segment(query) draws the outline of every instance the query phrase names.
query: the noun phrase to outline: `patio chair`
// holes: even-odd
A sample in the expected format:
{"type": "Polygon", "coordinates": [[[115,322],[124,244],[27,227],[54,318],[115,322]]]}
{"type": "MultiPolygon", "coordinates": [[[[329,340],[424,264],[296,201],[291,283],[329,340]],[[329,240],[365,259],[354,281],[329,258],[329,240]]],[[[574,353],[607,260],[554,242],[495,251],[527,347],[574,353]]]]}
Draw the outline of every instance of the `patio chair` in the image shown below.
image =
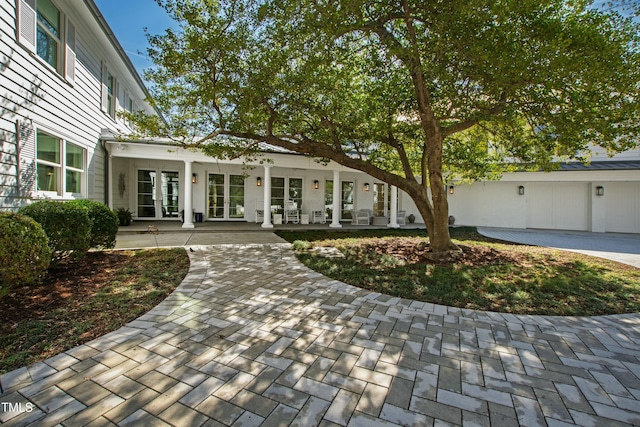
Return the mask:
{"type": "Polygon", "coordinates": [[[255,209],[256,214],[256,218],[255,222],[257,223],[264,222],[264,205],[263,201],[256,201],[256,211],[255,209]]]}
{"type": "Polygon", "coordinates": [[[323,211],[321,210],[316,210],[311,212],[311,222],[315,224],[316,223],[322,223],[322,224],[326,223],[326,219],[323,211]]]}
{"type": "Polygon", "coordinates": [[[286,209],[284,213],[285,213],[285,223],[287,223],[291,222],[297,225],[300,221],[300,217],[299,212],[297,209],[286,209]]]}
{"type": "Polygon", "coordinates": [[[397,224],[400,225],[405,225],[406,223],[406,211],[402,210],[401,210],[397,212],[397,224]]]}
{"type": "Polygon", "coordinates": [[[369,213],[365,210],[351,210],[352,221],[352,225],[369,225],[370,223],[370,218],[369,213]]]}

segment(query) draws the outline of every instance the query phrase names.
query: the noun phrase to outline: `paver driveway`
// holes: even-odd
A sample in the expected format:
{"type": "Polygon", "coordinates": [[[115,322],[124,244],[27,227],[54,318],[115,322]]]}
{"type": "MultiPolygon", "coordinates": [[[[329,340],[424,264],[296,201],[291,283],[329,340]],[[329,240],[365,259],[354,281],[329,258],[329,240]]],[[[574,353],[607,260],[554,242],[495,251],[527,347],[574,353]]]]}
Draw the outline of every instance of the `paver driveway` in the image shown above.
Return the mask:
{"type": "Polygon", "coordinates": [[[187,426],[322,425],[497,425],[640,425],[640,315],[575,318],[509,315],[465,310],[394,298],[355,288],[312,272],[296,261],[287,244],[194,246],[191,270],[179,288],[159,306],[122,329],[41,363],[2,376],[0,402],[12,403],[9,411],[0,407],[0,421],[10,425],[169,425],[187,426]]]}

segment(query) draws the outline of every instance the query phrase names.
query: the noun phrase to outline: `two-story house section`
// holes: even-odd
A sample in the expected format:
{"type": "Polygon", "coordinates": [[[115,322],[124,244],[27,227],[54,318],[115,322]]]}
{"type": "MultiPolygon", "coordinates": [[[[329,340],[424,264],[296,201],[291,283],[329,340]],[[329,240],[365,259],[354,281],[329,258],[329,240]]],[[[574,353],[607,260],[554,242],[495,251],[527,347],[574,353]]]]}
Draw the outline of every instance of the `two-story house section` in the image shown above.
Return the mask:
{"type": "Polygon", "coordinates": [[[14,209],[36,199],[45,198],[62,200],[85,198],[107,202],[106,180],[108,163],[105,148],[99,137],[106,131],[120,134],[130,132],[129,125],[118,113],[123,110],[144,109],[150,113],[154,110],[144,101],[148,94],[141,79],[100,12],[93,0],[0,0],[0,209],[14,209]]]}

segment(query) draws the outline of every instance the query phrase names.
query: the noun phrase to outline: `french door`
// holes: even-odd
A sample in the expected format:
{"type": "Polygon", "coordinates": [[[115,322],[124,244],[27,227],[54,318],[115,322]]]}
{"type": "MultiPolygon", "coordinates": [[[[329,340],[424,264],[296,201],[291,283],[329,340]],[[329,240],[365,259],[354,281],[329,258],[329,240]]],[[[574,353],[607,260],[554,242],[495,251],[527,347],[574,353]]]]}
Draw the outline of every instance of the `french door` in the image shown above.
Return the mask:
{"type": "Polygon", "coordinates": [[[245,177],[241,175],[211,173],[208,176],[208,219],[213,220],[240,220],[245,219],[245,177]]]}
{"type": "Polygon", "coordinates": [[[179,191],[180,187],[179,178],[179,173],[174,171],[148,170],[138,170],[137,179],[137,214],[138,218],[158,219],[163,218],[179,218],[179,191]]]}

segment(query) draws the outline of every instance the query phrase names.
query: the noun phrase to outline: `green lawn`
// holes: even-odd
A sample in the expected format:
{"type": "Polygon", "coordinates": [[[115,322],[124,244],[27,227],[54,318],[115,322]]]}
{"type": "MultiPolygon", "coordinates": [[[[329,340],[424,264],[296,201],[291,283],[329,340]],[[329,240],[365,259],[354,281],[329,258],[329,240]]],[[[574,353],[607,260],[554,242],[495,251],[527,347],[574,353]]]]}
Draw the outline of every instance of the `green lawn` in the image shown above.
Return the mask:
{"type": "Polygon", "coordinates": [[[463,308],[523,314],[566,315],[596,315],[640,312],[640,269],[606,260],[568,252],[495,241],[481,236],[473,228],[451,228],[451,234],[455,242],[463,248],[464,257],[453,262],[433,264],[423,257],[428,242],[424,231],[412,230],[311,231],[307,232],[281,231],[279,235],[294,244],[298,258],[310,268],[332,278],[369,290],[399,297],[463,308]],[[317,246],[334,247],[344,254],[344,258],[326,257],[308,249],[317,246]]]}

